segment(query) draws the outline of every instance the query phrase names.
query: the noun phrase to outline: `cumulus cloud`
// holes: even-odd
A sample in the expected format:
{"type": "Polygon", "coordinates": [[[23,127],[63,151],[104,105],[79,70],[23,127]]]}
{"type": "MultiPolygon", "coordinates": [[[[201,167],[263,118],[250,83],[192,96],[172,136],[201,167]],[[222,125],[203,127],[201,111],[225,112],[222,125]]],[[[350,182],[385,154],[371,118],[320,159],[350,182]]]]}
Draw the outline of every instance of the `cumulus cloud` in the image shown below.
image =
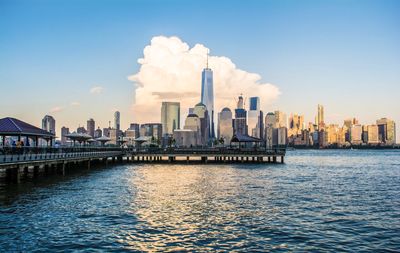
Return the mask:
{"type": "MultiPolygon", "coordinates": [[[[187,114],[187,108],[192,107],[200,101],[201,83],[201,72],[206,65],[208,48],[201,44],[197,44],[191,48],[188,44],[184,42],[178,37],[173,37],[158,36],[152,38],[150,44],[145,47],[143,52],[144,56],[137,61],[141,65],[138,72],[128,77],[135,84],[136,92],[135,102],[132,108],[138,122],[151,121],[160,121],[160,110],[162,101],[177,101],[181,103],[182,118],[187,114]]],[[[277,99],[280,94],[279,88],[272,84],[261,82],[261,76],[255,73],[251,73],[240,69],[227,57],[209,55],[209,67],[213,70],[214,84],[215,109],[217,114],[224,107],[235,108],[235,100],[241,92],[245,97],[256,96],[260,97],[262,109],[268,104],[277,99]]]]}
{"type": "Polygon", "coordinates": [[[95,86],[91,88],[90,91],[91,94],[101,94],[103,92],[104,88],[100,86],[95,86]]]}
{"type": "Polygon", "coordinates": [[[61,106],[57,106],[52,108],[51,108],[50,112],[53,113],[55,112],[59,112],[63,110],[65,108],[61,106]]]}

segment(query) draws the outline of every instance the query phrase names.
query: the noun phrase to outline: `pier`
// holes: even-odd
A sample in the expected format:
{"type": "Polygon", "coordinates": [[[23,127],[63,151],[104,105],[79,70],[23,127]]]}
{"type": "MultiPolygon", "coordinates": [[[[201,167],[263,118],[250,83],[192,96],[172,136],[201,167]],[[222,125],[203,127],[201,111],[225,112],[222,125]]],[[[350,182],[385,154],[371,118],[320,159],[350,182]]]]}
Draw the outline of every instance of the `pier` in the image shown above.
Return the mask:
{"type": "Polygon", "coordinates": [[[69,167],[76,165],[83,169],[90,169],[93,163],[108,165],[108,163],[159,163],[172,164],[179,163],[186,164],[199,163],[203,164],[214,163],[284,163],[285,149],[246,148],[159,148],[139,149],[112,147],[61,147],[57,148],[49,147],[5,147],[0,149],[0,177],[4,177],[7,181],[20,182],[21,178],[29,175],[35,176],[41,173],[56,173],[64,175],[69,167]]]}

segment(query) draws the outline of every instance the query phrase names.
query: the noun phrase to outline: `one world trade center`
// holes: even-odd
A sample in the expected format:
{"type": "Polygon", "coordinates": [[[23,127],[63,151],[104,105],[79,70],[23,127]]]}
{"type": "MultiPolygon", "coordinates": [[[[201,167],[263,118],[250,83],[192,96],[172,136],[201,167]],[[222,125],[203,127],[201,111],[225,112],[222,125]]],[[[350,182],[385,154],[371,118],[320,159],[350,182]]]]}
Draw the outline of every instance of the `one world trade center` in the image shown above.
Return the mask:
{"type": "Polygon", "coordinates": [[[215,138],[214,123],[214,99],[213,78],[213,74],[212,70],[208,67],[208,54],[207,57],[207,65],[205,69],[203,69],[202,74],[201,96],[201,103],[203,103],[206,107],[208,111],[209,119],[208,121],[210,125],[209,127],[211,140],[215,138]]]}

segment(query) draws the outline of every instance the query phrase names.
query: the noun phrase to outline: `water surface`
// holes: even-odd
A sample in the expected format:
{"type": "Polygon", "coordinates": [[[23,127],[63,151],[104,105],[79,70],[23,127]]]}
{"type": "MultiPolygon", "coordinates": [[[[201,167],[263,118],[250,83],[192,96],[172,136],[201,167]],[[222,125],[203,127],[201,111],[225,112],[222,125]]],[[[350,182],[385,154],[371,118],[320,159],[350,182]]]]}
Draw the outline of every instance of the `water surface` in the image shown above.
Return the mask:
{"type": "Polygon", "coordinates": [[[125,164],[72,174],[65,177],[54,176],[16,185],[0,185],[0,251],[71,251],[82,250],[105,251],[198,251],[202,252],[253,251],[331,251],[396,251],[400,249],[400,152],[388,150],[325,150],[321,151],[288,151],[285,164],[175,165],[125,164]]]}

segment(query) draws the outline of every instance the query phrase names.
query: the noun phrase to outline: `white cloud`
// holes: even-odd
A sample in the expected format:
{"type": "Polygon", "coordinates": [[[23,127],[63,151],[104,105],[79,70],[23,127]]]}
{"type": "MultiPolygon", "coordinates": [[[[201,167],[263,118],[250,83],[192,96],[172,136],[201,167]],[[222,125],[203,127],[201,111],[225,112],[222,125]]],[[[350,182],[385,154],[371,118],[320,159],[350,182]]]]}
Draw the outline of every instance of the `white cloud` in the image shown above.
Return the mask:
{"type": "Polygon", "coordinates": [[[57,106],[52,108],[51,108],[50,112],[54,113],[55,112],[59,112],[63,110],[64,108],[65,107],[57,106]]]}
{"type": "Polygon", "coordinates": [[[100,86],[95,86],[91,88],[90,91],[91,94],[101,94],[103,92],[104,88],[100,86]]]}
{"type": "Polygon", "coordinates": [[[72,101],[70,105],[73,106],[80,106],[80,102],[74,101],[73,103],[72,101]]]}
{"type": "MultiPolygon", "coordinates": [[[[144,48],[144,57],[139,59],[138,62],[141,66],[139,72],[128,77],[136,86],[136,92],[135,103],[132,108],[138,122],[151,121],[160,121],[160,115],[161,101],[179,101],[181,104],[182,117],[187,113],[187,108],[192,107],[200,101],[201,83],[201,73],[206,64],[206,60],[208,49],[204,45],[198,44],[191,48],[187,44],[177,37],[170,37],[158,36],[152,38],[151,43],[144,48]]],[[[239,69],[235,65],[228,57],[220,56],[209,56],[209,67],[213,70],[214,78],[215,113],[219,112],[224,107],[235,108],[235,100],[241,92],[245,97],[256,96],[260,97],[262,108],[276,99],[280,94],[278,87],[269,83],[262,83],[260,75],[239,69]]]]}

